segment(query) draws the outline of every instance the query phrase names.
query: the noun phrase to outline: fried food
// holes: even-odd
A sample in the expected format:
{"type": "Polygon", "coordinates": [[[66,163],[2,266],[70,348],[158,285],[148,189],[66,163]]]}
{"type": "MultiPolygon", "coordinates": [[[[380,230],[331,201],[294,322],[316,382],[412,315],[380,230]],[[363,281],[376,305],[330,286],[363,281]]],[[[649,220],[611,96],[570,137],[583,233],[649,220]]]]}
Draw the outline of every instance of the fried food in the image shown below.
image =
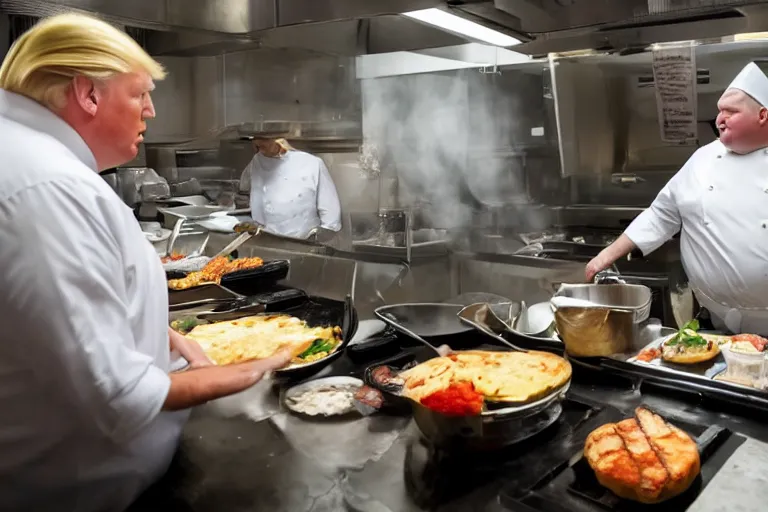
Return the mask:
{"type": "Polygon", "coordinates": [[[663,418],[644,407],[638,407],[635,412],[635,418],[601,426],[587,436],[584,452],[585,457],[600,483],[620,497],[648,504],[659,503],[683,493],[690,487],[700,472],[700,460],[696,444],[685,432],[666,422],[663,418]]]}
{"type": "Polygon", "coordinates": [[[248,269],[257,268],[263,265],[263,260],[257,257],[236,259],[231,261],[226,257],[217,257],[208,262],[200,271],[190,273],[182,279],[173,279],[168,281],[168,288],[175,290],[182,290],[207,283],[220,283],[222,276],[235,271],[248,269]]]}
{"type": "Polygon", "coordinates": [[[426,397],[460,382],[472,383],[475,391],[488,400],[521,404],[530,403],[543,397],[566,384],[571,376],[571,366],[564,358],[547,352],[532,351],[526,352],[497,352],[476,350],[456,352],[445,357],[434,358],[402,373],[401,377],[405,379],[404,394],[415,401],[421,402],[426,397]]]}

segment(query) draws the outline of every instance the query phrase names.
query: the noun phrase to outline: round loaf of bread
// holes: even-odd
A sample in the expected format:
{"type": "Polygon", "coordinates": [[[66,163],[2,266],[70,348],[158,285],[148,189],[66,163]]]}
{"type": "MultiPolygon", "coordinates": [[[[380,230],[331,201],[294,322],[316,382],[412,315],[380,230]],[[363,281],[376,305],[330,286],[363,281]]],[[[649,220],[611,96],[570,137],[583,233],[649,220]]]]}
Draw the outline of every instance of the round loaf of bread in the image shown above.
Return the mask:
{"type": "Polygon", "coordinates": [[[583,453],[590,466],[595,472],[598,482],[620,497],[647,504],[656,504],[682,494],[692,485],[700,471],[700,458],[696,444],[689,435],[646,408],[642,407],[635,410],[635,417],[621,422],[603,425],[588,435],[583,453]]]}

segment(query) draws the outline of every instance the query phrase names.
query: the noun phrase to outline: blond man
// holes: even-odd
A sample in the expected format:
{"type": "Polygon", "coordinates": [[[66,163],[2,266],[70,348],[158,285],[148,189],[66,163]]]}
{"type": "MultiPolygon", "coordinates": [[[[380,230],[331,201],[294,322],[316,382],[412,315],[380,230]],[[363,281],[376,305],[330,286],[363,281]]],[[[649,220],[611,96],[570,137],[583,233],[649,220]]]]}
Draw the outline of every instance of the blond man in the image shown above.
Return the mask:
{"type": "Polygon", "coordinates": [[[176,448],[189,407],[245,389],[261,379],[265,372],[287,363],[291,355],[282,353],[268,360],[228,367],[211,366],[196,344],[168,330],[167,286],[159,259],[145,239],[132,214],[97,173],[135,158],[148,120],[156,116],[150,93],[166,72],[127,35],[108,24],[82,15],[62,15],[42,21],[14,43],[0,70],[0,253],[0,428],[0,510],[89,512],[124,510],[145,489],[165,472],[176,448]],[[169,376],[169,345],[182,353],[194,369],[169,376]]]}

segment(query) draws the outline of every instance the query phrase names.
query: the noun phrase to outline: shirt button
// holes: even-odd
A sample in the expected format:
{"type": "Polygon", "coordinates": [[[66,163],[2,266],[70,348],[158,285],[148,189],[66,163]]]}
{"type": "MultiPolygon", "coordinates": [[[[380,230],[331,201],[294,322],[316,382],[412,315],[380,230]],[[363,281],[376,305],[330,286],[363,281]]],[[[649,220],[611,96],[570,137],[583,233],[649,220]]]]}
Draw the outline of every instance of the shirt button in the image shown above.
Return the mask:
{"type": "Polygon", "coordinates": [[[714,189],[714,186],[711,185],[707,188],[711,191],[715,190],[714,189]]]}

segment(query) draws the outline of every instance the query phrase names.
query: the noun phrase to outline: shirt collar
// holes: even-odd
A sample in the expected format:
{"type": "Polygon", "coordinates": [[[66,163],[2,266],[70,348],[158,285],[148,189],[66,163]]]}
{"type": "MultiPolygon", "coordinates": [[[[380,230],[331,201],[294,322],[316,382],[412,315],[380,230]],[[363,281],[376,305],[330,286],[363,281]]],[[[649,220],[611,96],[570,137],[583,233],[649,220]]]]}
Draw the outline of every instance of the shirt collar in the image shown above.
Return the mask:
{"type": "Polygon", "coordinates": [[[0,89],[0,116],[5,117],[39,132],[44,133],[56,139],[94,172],[98,172],[98,167],[93,153],[79,134],[65,121],[46,107],[31,99],[19,94],[0,89]]]}

